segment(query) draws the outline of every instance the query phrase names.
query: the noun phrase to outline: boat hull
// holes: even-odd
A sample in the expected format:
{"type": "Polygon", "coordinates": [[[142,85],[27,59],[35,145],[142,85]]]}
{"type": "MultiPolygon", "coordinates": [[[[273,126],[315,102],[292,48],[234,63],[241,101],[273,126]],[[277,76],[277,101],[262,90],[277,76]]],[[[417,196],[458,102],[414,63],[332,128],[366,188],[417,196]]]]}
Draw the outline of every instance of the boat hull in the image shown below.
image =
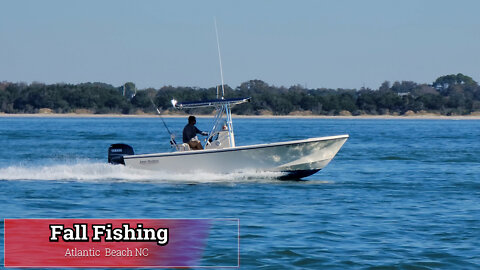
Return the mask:
{"type": "Polygon", "coordinates": [[[138,169],[154,170],[158,171],[176,173],[192,173],[199,172],[222,173],[262,171],[273,172],[284,172],[283,178],[287,177],[294,178],[302,178],[314,173],[322,169],[331,161],[348,138],[348,135],[338,135],[340,136],[321,137],[295,141],[245,146],[215,150],[203,150],[180,152],[137,155],[130,155],[124,156],[124,162],[126,166],[138,169]]]}

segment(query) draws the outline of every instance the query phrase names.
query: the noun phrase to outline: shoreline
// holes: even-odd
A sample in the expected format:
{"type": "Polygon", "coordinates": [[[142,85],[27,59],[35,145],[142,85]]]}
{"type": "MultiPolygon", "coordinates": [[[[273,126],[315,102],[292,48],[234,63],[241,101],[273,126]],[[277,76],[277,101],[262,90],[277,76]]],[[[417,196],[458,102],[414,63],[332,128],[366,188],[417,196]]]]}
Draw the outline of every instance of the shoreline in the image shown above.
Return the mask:
{"type": "MultiPolygon", "coordinates": [[[[381,119],[379,120],[394,119],[441,120],[480,120],[480,115],[449,116],[430,114],[420,114],[416,115],[399,116],[391,115],[371,115],[349,116],[334,116],[312,115],[232,115],[233,118],[242,119],[381,119]]],[[[134,114],[130,115],[116,114],[80,114],[72,113],[62,114],[48,113],[26,114],[10,114],[0,113],[0,118],[77,118],[154,118],[159,116],[155,114],[134,114]]],[[[166,114],[161,116],[164,118],[185,118],[189,116],[187,115],[166,114]]],[[[194,115],[199,118],[211,118],[215,115],[194,115]]]]}

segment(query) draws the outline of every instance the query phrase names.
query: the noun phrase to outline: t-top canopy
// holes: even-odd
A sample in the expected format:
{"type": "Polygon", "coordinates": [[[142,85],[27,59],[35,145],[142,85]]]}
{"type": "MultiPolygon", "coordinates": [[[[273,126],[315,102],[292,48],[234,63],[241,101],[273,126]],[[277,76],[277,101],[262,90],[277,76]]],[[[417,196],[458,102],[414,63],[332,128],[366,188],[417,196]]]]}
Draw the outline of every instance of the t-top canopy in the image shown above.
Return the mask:
{"type": "Polygon", "coordinates": [[[178,102],[174,99],[171,100],[172,104],[175,108],[182,109],[194,108],[205,107],[213,107],[225,105],[235,105],[247,102],[250,102],[251,98],[247,97],[248,98],[242,98],[222,99],[218,99],[202,101],[192,102],[178,102]]]}

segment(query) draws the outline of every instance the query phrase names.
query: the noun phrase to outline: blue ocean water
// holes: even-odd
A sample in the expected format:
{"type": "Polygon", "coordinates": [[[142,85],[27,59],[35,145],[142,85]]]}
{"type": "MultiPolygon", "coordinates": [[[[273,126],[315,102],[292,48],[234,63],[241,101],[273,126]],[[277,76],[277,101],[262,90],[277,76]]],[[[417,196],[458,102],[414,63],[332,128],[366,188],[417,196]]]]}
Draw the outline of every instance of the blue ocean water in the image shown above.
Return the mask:
{"type": "MultiPolygon", "coordinates": [[[[350,138],[335,158],[325,169],[303,181],[280,181],[267,174],[262,175],[168,174],[136,171],[106,164],[107,147],[112,143],[121,142],[132,145],[137,153],[169,151],[168,135],[158,118],[16,118],[0,117],[0,124],[0,233],[3,240],[3,218],[240,218],[240,267],[249,269],[480,269],[480,120],[470,120],[258,119],[235,119],[236,145],[283,141],[328,135],[349,134],[350,138]]],[[[230,256],[206,255],[203,262],[217,264],[237,264],[230,256]]],[[[187,120],[177,118],[167,118],[167,123],[178,135],[187,120]]],[[[199,117],[197,127],[207,129],[212,120],[199,117]]]]}

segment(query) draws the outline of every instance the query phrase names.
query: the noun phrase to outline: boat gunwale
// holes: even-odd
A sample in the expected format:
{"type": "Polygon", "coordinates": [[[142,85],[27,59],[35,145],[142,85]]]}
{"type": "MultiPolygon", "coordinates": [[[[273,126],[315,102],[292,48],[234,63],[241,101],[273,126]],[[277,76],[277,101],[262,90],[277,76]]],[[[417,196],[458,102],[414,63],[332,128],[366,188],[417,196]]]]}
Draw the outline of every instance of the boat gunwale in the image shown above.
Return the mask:
{"type": "Polygon", "coordinates": [[[126,155],[122,158],[127,159],[147,158],[164,157],[176,156],[187,155],[194,155],[201,154],[216,153],[238,151],[256,149],[266,148],[280,146],[300,144],[312,142],[333,140],[338,139],[348,139],[350,135],[344,134],[340,135],[321,137],[317,137],[299,140],[261,144],[242,146],[233,147],[229,148],[217,149],[192,150],[188,151],[176,152],[154,153],[148,154],[130,155],[126,155]]]}

